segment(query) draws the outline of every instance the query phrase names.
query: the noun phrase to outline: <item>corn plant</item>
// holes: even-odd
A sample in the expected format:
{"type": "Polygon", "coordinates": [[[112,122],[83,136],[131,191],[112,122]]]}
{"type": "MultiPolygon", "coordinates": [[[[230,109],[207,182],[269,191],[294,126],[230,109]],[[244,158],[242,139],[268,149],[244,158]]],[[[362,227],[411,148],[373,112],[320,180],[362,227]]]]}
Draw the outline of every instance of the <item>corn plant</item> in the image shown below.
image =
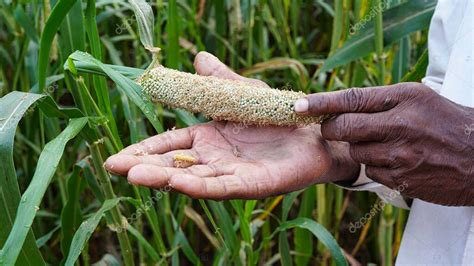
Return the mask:
{"type": "MultiPolygon", "coordinates": [[[[267,0],[151,0],[80,0],[32,1],[0,0],[0,225],[0,265],[90,264],[203,265],[270,265],[274,264],[293,265],[344,265],[372,262],[391,266],[396,256],[406,218],[406,211],[388,206],[372,215],[374,207],[380,203],[375,195],[363,192],[351,193],[331,184],[318,185],[288,194],[262,200],[231,200],[221,202],[191,199],[165,188],[157,190],[129,185],[125,178],[109,174],[103,167],[104,159],[128,145],[175,127],[184,127],[207,122],[206,116],[152,102],[144,92],[139,79],[151,63],[158,61],[168,68],[191,73],[194,54],[202,50],[212,52],[240,74],[264,80],[273,87],[297,92],[310,93],[407,81],[420,81],[427,66],[426,45],[428,27],[436,1],[416,0],[332,0],[303,1],[267,0]]],[[[175,85],[166,87],[166,91],[177,89],[175,85]]],[[[167,81],[159,79],[157,86],[167,81]]]]}

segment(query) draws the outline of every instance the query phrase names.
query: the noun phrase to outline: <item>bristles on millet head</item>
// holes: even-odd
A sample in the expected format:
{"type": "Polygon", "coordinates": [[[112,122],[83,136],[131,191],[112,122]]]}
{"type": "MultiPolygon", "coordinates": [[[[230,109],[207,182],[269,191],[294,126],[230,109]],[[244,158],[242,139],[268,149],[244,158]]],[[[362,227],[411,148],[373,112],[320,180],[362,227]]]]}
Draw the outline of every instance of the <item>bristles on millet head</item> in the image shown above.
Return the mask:
{"type": "Polygon", "coordinates": [[[303,92],[286,91],[257,86],[240,81],[224,79],[210,76],[202,76],[178,71],[160,66],[147,70],[136,82],[141,85],[145,92],[151,96],[152,100],[176,108],[181,108],[194,113],[201,112],[206,116],[216,120],[224,120],[249,124],[262,125],[294,126],[321,122],[321,117],[310,117],[297,115],[293,109],[293,103],[298,99],[305,96],[303,92]]]}

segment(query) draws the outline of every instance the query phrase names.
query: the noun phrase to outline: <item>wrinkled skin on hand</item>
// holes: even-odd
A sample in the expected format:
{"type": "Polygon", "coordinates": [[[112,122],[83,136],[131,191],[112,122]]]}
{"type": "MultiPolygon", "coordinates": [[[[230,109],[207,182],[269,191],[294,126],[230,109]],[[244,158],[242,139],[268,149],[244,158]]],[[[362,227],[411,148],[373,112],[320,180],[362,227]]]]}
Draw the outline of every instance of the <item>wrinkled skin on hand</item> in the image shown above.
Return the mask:
{"type": "Polygon", "coordinates": [[[404,184],[402,194],[406,196],[444,205],[467,206],[474,206],[474,134],[470,128],[474,123],[474,109],[459,105],[441,96],[431,89],[419,83],[403,83],[390,86],[371,88],[358,88],[329,93],[314,94],[307,97],[305,115],[316,115],[328,113],[339,114],[323,123],[321,128],[323,137],[328,140],[350,142],[350,156],[356,161],[366,165],[366,173],[368,177],[391,188],[395,188],[404,184]]]}
{"type": "MultiPolygon", "coordinates": [[[[261,127],[227,122],[211,122],[209,123],[171,131],[158,135],[126,148],[117,154],[108,158],[105,165],[108,170],[119,175],[126,175],[130,183],[157,188],[170,184],[173,189],[195,198],[220,199],[238,198],[251,199],[261,198],[302,189],[312,184],[340,181],[356,177],[359,172],[359,164],[355,163],[350,157],[347,143],[329,142],[322,138],[319,124],[301,128],[291,127],[261,127]],[[197,159],[197,164],[184,168],[173,167],[176,154],[191,156],[197,159]]],[[[263,82],[239,76],[211,55],[206,53],[201,53],[196,56],[195,67],[199,75],[211,75],[223,78],[240,80],[261,86],[268,86],[263,82]]]]}

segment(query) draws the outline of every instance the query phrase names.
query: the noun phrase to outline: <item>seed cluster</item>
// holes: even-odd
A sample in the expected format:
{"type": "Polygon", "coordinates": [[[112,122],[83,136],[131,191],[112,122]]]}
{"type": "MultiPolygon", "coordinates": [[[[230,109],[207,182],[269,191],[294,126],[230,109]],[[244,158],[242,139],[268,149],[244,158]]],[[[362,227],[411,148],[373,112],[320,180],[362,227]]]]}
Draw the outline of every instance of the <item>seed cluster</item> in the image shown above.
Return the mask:
{"type": "Polygon", "coordinates": [[[194,165],[197,163],[197,159],[192,156],[187,155],[183,154],[175,154],[173,157],[174,167],[179,168],[186,168],[190,166],[194,165]]]}
{"type": "Polygon", "coordinates": [[[240,81],[224,79],[210,76],[202,76],[178,71],[159,66],[148,70],[137,80],[147,94],[151,96],[152,100],[169,106],[173,108],[181,108],[194,113],[201,112],[206,116],[216,120],[223,120],[258,125],[271,125],[286,126],[303,125],[321,122],[322,117],[310,117],[297,115],[293,109],[293,103],[298,99],[305,96],[303,92],[286,91],[257,86],[240,81]]]}

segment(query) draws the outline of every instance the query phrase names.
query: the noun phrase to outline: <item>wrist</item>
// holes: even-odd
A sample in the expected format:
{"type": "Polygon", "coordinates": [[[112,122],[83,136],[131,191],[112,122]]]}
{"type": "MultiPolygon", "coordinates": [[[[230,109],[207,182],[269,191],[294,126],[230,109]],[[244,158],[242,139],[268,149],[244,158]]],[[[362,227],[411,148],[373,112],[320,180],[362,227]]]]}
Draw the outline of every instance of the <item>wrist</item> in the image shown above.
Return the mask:
{"type": "Polygon", "coordinates": [[[325,175],[326,179],[330,180],[330,182],[342,182],[346,184],[352,184],[358,179],[360,172],[361,167],[359,163],[355,162],[350,155],[349,148],[350,144],[346,142],[334,141],[328,141],[328,143],[332,159],[331,166],[329,170],[325,175]]]}

